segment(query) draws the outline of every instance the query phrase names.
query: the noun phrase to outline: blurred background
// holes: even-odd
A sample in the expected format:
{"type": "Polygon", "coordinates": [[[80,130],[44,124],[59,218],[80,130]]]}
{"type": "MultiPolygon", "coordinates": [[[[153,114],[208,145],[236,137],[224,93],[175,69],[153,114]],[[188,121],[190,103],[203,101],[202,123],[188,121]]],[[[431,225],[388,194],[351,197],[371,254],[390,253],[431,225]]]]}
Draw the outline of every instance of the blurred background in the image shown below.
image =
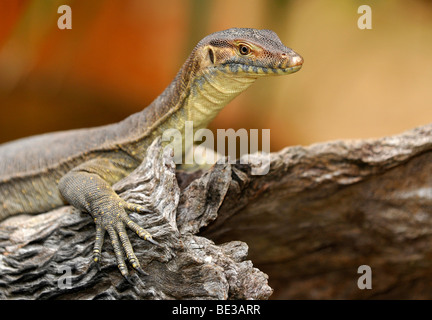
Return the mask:
{"type": "Polygon", "coordinates": [[[101,125],[118,121],[144,108],[168,85],[197,42],[211,32],[234,27],[266,28],[274,30],[285,44],[301,54],[305,60],[302,70],[292,75],[268,79],[261,79],[224,109],[211,125],[211,129],[222,128],[271,129],[271,150],[276,151],[288,145],[307,144],[336,139],[371,138],[394,134],[432,121],[432,1],[410,0],[339,1],[335,0],[160,0],[156,1],[128,0],[89,1],[1,0],[0,6],[0,143],[30,135],[52,131],[101,125]],[[372,7],[372,30],[359,30],[357,7],[366,3],[372,7]],[[72,30],[59,30],[57,9],[62,3],[72,7],[72,30]]]}

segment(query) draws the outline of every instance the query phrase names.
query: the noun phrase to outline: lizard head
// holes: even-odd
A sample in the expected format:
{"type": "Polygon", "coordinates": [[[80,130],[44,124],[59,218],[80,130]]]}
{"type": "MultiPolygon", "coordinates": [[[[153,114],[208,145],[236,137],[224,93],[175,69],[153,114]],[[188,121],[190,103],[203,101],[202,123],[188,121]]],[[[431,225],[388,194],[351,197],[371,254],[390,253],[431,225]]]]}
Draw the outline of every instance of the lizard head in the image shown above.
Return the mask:
{"type": "Polygon", "coordinates": [[[299,70],[302,66],[303,62],[303,58],[291,49],[285,46],[278,37],[276,33],[270,30],[261,30],[246,28],[234,28],[211,34],[200,41],[195,49],[200,57],[201,62],[199,68],[203,71],[219,70],[235,76],[257,78],[261,76],[282,75],[293,73],[299,70]]]}
{"type": "MultiPolygon", "coordinates": [[[[303,58],[291,49],[285,46],[274,32],[270,30],[261,30],[246,28],[234,28],[216,32],[202,39],[197,45],[178,73],[175,79],[167,89],[167,93],[161,95],[158,101],[173,94],[178,95],[184,108],[187,112],[187,120],[193,120],[195,128],[203,128],[212,120],[223,107],[252,84],[259,77],[291,74],[301,69],[303,62],[303,58]]],[[[164,99],[161,103],[167,103],[164,99]]]]}

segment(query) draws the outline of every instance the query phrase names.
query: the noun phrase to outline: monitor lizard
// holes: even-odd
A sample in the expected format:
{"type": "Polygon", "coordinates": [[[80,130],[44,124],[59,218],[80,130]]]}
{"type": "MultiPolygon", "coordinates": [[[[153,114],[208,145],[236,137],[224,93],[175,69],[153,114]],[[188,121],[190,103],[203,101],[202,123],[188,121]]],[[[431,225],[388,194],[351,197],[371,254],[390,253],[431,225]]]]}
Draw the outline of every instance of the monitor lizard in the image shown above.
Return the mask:
{"type": "Polygon", "coordinates": [[[93,260],[99,265],[104,237],[106,231],[111,240],[121,274],[127,279],[129,274],[125,261],[124,252],[131,266],[141,274],[145,274],[134,252],[126,232],[126,226],[135,232],[140,237],[157,245],[149,233],[129,218],[127,211],[145,213],[149,210],[142,206],[124,201],[112,189],[112,185],[132,172],[143,160],[146,150],[153,140],[171,127],[184,132],[185,121],[193,121],[194,130],[206,127],[226,104],[246,89],[259,77],[290,74],[299,70],[303,63],[303,58],[291,49],[284,46],[274,31],[246,28],[234,28],[209,34],[198,43],[169,86],[143,111],[136,113],[117,123],[93,128],[56,132],[21,139],[0,145],[0,220],[22,213],[32,214],[41,213],[68,204],[92,215],[96,226],[96,235],[93,253],[93,260]]]}

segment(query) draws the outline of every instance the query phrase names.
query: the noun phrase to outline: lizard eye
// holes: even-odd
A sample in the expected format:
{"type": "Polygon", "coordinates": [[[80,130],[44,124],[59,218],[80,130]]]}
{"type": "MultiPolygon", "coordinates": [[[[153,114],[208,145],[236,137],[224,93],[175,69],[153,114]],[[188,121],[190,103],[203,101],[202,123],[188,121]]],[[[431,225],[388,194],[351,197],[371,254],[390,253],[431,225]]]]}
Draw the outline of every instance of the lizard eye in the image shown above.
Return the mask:
{"type": "Polygon", "coordinates": [[[251,51],[251,50],[248,46],[244,45],[240,45],[239,48],[239,50],[240,54],[244,55],[248,55],[251,51]]]}

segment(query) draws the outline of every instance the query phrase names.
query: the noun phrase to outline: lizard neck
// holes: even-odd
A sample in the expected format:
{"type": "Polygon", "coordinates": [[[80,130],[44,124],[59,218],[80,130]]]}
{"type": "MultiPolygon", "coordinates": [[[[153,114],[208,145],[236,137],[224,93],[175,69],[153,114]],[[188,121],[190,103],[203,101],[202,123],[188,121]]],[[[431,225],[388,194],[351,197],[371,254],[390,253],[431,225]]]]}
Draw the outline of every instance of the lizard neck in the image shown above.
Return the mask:
{"type": "Polygon", "coordinates": [[[215,68],[197,72],[200,68],[200,60],[192,53],[170,85],[146,108],[141,112],[131,116],[121,123],[121,127],[126,128],[128,137],[124,148],[129,150],[132,155],[143,158],[146,150],[150,143],[158,136],[162,135],[165,130],[172,129],[179,130],[184,138],[185,121],[192,121],[195,130],[206,127],[212,121],[225,105],[250,86],[257,79],[252,77],[241,77],[230,72],[228,67],[215,68]],[[131,127],[134,131],[131,135],[131,127]]]}
{"type": "Polygon", "coordinates": [[[250,86],[257,78],[241,77],[230,73],[224,69],[215,68],[205,72],[200,76],[195,79],[191,86],[190,94],[185,100],[183,108],[186,110],[186,117],[188,121],[193,121],[194,129],[205,128],[229,102],[250,86]]]}

